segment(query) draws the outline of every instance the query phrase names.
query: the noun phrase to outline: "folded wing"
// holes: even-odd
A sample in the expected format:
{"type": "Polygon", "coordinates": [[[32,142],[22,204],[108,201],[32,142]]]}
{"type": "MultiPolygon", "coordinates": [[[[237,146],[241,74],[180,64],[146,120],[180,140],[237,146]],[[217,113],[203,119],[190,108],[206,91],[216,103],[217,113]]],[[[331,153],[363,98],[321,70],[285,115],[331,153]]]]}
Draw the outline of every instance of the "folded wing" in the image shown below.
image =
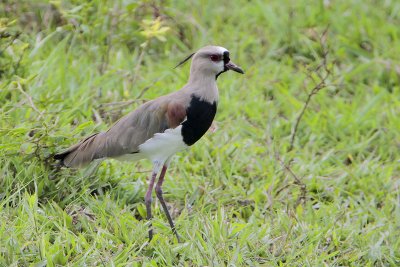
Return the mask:
{"type": "Polygon", "coordinates": [[[67,167],[80,167],[85,165],[96,159],[108,157],[120,157],[129,154],[140,153],[139,146],[151,138],[157,133],[162,133],[167,129],[176,127],[186,118],[186,107],[185,103],[174,98],[171,94],[170,96],[151,101],[144,104],[134,111],[122,118],[113,126],[108,131],[94,134],[86,138],[62,152],[54,156],[54,158],[60,160],[63,165],[67,167]]]}

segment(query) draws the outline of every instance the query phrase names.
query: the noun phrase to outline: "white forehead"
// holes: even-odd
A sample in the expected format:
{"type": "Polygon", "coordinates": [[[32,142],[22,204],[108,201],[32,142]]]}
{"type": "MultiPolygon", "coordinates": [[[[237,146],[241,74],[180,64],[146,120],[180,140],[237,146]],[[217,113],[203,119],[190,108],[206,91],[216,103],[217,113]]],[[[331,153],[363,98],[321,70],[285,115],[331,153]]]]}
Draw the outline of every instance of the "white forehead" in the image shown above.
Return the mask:
{"type": "Polygon", "coordinates": [[[229,51],[225,48],[220,46],[215,46],[215,47],[218,52],[218,53],[222,54],[227,51],[229,51]]]}
{"type": "Polygon", "coordinates": [[[220,46],[207,46],[202,48],[197,52],[204,53],[209,53],[222,54],[227,51],[229,51],[225,48],[220,46]]]}

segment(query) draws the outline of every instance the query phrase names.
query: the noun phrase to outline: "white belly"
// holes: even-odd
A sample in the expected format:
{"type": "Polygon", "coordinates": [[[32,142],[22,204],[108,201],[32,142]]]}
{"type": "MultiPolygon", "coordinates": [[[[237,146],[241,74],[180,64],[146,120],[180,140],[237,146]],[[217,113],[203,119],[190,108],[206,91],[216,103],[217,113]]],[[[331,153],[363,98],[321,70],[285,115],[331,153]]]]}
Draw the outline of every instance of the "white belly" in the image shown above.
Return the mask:
{"type": "Polygon", "coordinates": [[[126,154],[116,157],[112,157],[115,159],[121,161],[136,161],[146,158],[143,154],[139,153],[135,153],[131,154],[126,154]]]}
{"type": "Polygon", "coordinates": [[[163,133],[158,133],[141,145],[139,146],[140,154],[149,159],[153,162],[157,162],[162,164],[168,160],[171,156],[180,151],[184,150],[189,147],[183,142],[183,138],[181,134],[182,125],[180,125],[173,129],[168,129],[163,133]]]}

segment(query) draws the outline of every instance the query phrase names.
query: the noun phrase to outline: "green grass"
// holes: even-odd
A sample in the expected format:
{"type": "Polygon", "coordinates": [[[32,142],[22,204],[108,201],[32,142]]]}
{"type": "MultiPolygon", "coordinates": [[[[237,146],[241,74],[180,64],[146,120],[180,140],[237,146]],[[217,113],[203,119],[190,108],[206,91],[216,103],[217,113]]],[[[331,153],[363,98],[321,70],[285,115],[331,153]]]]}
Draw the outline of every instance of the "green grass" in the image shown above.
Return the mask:
{"type": "Polygon", "coordinates": [[[156,1],[153,5],[146,1],[54,1],[51,9],[46,1],[25,1],[0,3],[0,228],[0,266],[172,266],[400,266],[400,3],[396,1],[230,1],[156,1]],[[220,100],[216,121],[218,128],[215,133],[209,133],[187,152],[179,154],[174,158],[164,186],[165,197],[184,243],[177,243],[158,202],[153,203],[155,238],[147,245],[147,221],[143,198],[151,165],[147,161],[131,164],[108,160],[81,170],[54,169],[50,156],[92,133],[107,129],[116,119],[132,110],[144,101],[179,89],[188,79],[189,64],[176,70],[172,68],[189,53],[207,44],[218,44],[231,50],[231,59],[245,70],[247,74],[226,73],[219,78],[220,100]],[[334,71],[327,81],[328,86],[313,97],[300,122],[293,149],[289,151],[291,134],[297,118],[314,84],[308,74],[325,73],[315,68],[322,62],[321,47],[317,37],[327,28],[328,66],[334,71]],[[157,15],[163,28],[151,27],[151,22],[157,24],[157,15]],[[126,106],[116,102],[136,100],[126,106]]]}

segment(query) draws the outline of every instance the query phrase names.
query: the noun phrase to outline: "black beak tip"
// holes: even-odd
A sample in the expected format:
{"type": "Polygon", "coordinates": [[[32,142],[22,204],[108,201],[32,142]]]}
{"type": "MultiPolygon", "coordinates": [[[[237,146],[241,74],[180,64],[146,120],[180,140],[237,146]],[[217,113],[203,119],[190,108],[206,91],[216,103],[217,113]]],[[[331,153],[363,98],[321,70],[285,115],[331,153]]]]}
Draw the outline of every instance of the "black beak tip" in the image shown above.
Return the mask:
{"type": "Polygon", "coordinates": [[[241,69],[243,68],[241,68],[232,62],[229,62],[225,64],[225,68],[226,70],[230,70],[234,71],[238,73],[244,74],[244,71],[241,69]]]}
{"type": "Polygon", "coordinates": [[[244,69],[240,69],[242,68],[235,66],[237,67],[230,69],[236,72],[241,74],[245,74],[246,73],[242,70],[244,69]]]}

